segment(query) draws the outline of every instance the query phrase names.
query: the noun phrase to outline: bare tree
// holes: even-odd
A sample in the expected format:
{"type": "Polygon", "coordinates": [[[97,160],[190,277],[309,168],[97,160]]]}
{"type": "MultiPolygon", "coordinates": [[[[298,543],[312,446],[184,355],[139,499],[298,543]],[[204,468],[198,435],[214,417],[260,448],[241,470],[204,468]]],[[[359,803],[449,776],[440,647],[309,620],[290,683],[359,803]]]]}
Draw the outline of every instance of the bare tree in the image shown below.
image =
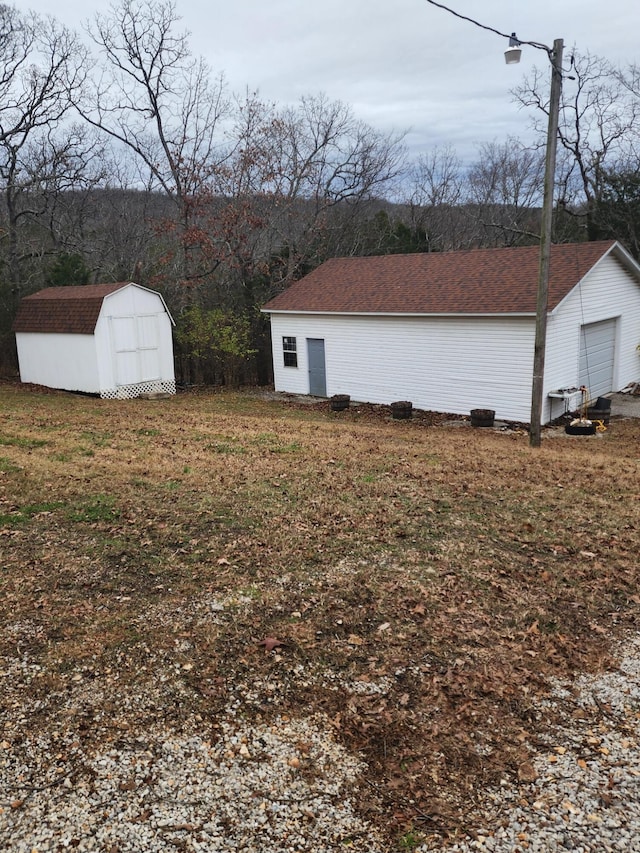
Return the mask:
{"type": "MultiPolygon", "coordinates": [[[[630,78],[631,86],[625,85],[619,73],[605,60],[588,54],[574,56],[570,77],[563,87],[559,133],[559,143],[566,156],[559,156],[559,203],[562,208],[584,219],[587,239],[598,238],[598,208],[603,189],[603,176],[619,162],[627,160],[631,148],[637,145],[639,128],[640,102],[633,92],[634,78],[630,78]]],[[[540,115],[533,122],[542,140],[545,132],[548,103],[543,93],[547,90],[546,81],[538,70],[534,70],[532,77],[515,90],[515,97],[523,106],[534,107],[540,115]]]]}
{"type": "Polygon", "coordinates": [[[463,248],[468,244],[470,235],[463,206],[465,177],[461,161],[452,146],[437,146],[429,152],[421,154],[409,173],[410,194],[407,203],[410,213],[410,221],[413,228],[420,228],[425,232],[430,251],[443,251],[463,248]]]}
{"type": "Polygon", "coordinates": [[[121,0],[105,15],[97,15],[88,30],[100,57],[90,93],[77,104],[81,115],[123,149],[134,154],[139,169],[139,188],[162,192],[174,205],[174,215],[157,222],[157,239],[164,249],[158,283],[168,292],[176,309],[198,306],[205,309],[252,313],[271,288],[283,285],[334,247],[348,215],[366,200],[385,190],[399,170],[402,157],[401,139],[380,135],[354,117],[349,109],[322,96],[303,98],[297,106],[281,110],[249,93],[240,102],[229,98],[222,76],[213,81],[207,64],[191,57],[186,34],[177,31],[178,17],[172,0],[121,0]]]}
{"type": "Polygon", "coordinates": [[[24,262],[34,255],[34,247],[28,244],[20,247],[19,232],[21,222],[37,218],[42,212],[42,191],[51,185],[50,176],[55,161],[60,175],[59,143],[67,132],[63,125],[72,108],[72,101],[83,85],[86,66],[86,54],[75,35],[60,25],[51,17],[43,18],[33,15],[20,15],[16,10],[6,6],[0,6],[0,176],[4,200],[6,280],[15,299],[20,294],[27,272],[24,262]]]}
{"type": "Polygon", "coordinates": [[[541,152],[527,148],[518,139],[510,138],[504,143],[486,143],[479,148],[479,160],[469,169],[467,177],[467,204],[469,213],[475,218],[480,227],[478,240],[482,245],[497,246],[519,245],[539,239],[539,218],[540,194],[543,180],[544,158],[541,152]]]}
{"type": "Polygon", "coordinates": [[[105,15],[98,14],[88,31],[100,54],[100,64],[94,77],[91,95],[77,105],[85,120],[111,137],[114,142],[134,154],[138,166],[139,188],[154,191],[160,190],[174,202],[180,255],[174,258],[177,278],[185,282],[192,282],[203,276],[195,234],[189,238],[190,229],[197,229],[199,197],[212,189],[212,179],[227,159],[229,152],[222,125],[230,107],[223,78],[213,81],[207,63],[191,56],[186,33],[175,32],[179,19],[172,0],[122,0],[105,15]]]}
{"type": "Polygon", "coordinates": [[[372,199],[390,192],[403,166],[405,155],[402,136],[382,134],[355,118],[350,108],[323,95],[303,97],[297,105],[280,110],[263,105],[262,121],[244,125],[251,134],[241,134],[237,174],[242,175],[254,196],[260,200],[263,221],[270,240],[269,253],[279,252],[281,261],[280,274],[271,283],[277,288],[292,280],[309,264],[317,263],[329,254],[349,252],[345,239],[354,220],[372,199]]]}

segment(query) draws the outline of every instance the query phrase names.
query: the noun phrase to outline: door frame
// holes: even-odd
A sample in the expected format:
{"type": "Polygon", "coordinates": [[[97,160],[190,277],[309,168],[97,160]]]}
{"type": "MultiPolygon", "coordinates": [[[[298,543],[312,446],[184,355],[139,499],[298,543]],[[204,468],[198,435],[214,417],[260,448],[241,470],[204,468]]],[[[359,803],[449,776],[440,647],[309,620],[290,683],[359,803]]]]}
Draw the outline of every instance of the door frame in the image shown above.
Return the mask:
{"type": "Polygon", "coordinates": [[[307,350],[307,368],[309,383],[309,392],[310,396],[326,397],[326,371],[325,342],[325,338],[306,338],[307,350]],[[312,357],[312,352],[315,348],[315,355],[318,356],[317,365],[312,357]],[[314,373],[312,375],[312,361],[314,361],[313,367],[314,373]],[[321,344],[321,347],[316,347],[315,344],[321,344]],[[321,360],[319,357],[321,352],[321,360]]]}

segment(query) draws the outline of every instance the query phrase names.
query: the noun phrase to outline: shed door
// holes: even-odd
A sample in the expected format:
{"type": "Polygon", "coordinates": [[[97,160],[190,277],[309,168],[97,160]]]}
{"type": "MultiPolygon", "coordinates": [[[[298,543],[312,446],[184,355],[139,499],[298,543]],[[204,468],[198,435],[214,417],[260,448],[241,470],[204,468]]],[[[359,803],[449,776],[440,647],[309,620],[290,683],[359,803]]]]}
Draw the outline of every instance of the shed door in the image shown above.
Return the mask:
{"type": "Polygon", "coordinates": [[[588,387],[590,400],[613,391],[615,355],[616,319],[611,319],[581,326],[580,340],[579,385],[588,387]]]}
{"type": "Polygon", "coordinates": [[[160,380],[160,349],[158,319],[157,315],[137,316],[138,349],[140,381],[160,380]]]}
{"type": "Polygon", "coordinates": [[[324,339],[307,339],[308,366],[309,380],[309,394],[314,396],[326,397],[326,379],[325,360],[324,339]]]}
{"type": "Polygon", "coordinates": [[[158,320],[157,315],[145,315],[141,316],[111,317],[111,330],[115,363],[116,385],[121,386],[130,385],[145,381],[160,379],[160,366],[158,320]]]}

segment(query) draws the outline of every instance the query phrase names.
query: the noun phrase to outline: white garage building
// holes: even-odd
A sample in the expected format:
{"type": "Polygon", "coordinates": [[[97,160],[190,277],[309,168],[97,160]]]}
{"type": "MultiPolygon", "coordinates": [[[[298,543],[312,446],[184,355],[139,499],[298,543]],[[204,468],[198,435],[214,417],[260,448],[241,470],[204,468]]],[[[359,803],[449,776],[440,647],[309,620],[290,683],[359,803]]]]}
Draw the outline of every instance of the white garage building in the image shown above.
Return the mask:
{"type": "MultiPolygon", "coordinates": [[[[498,418],[526,422],[530,418],[539,248],[529,247],[331,259],[263,306],[271,320],[275,388],[285,392],[323,396],[348,393],[353,400],[387,404],[397,400],[409,400],[419,409],[465,414],[474,408],[494,409],[498,418]]],[[[640,266],[617,241],[554,245],[551,250],[544,394],[543,423],[561,415],[567,402],[560,393],[586,385],[592,400],[640,378],[640,266]]],[[[579,393],[570,403],[580,402],[579,393]]]]}

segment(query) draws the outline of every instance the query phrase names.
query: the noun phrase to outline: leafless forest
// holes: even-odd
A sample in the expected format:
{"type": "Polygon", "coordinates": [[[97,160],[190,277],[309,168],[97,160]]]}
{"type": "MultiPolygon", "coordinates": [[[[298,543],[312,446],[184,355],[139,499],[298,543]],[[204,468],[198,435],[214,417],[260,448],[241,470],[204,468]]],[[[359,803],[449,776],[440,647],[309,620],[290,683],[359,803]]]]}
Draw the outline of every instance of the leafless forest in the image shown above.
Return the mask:
{"type": "MultiPolygon", "coordinates": [[[[238,96],[202,60],[193,55],[171,0],[123,0],[76,33],[56,22],[7,5],[0,5],[0,267],[0,368],[6,376],[16,372],[11,326],[19,298],[45,286],[131,280],[162,291],[176,321],[177,377],[184,383],[234,384],[269,381],[268,328],[258,309],[268,298],[328,257],[536,243],[538,232],[548,69],[523,80],[512,95],[527,109],[541,143],[530,147],[511,137],[478,147],[474,163],[463,163],[453,146],[426,149],[414,159],[405,150],[402,127],[393,135],[383,134],[360,121],[349,106],[312,92],[292,107],[266,103],[250,92],[238,96]]],[[[556,241],[618,237],[636,257],[640,256],[640,172],[639,159],[640,67],[614,68],[602,57],[576,54],[562,103],[554,237],[556,241]]]]}

